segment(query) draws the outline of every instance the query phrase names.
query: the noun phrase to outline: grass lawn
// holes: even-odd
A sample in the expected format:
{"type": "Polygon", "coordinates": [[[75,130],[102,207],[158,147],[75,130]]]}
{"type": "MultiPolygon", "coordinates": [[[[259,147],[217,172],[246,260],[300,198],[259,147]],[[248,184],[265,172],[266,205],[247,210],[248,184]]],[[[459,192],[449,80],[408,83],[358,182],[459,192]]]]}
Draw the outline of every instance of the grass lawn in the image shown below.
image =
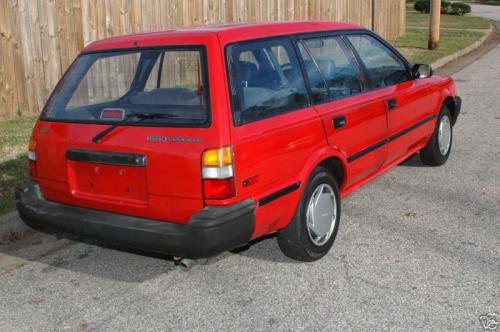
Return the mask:
{"type": "MultiPolygon", "coordinates": [[[[490,25],[486,19],[468,14],[464,16],[448,15],[441,15],[441,20],[440,45],[438,49],[432,51],[427,49],[428,37],[429,14],[424,14],[417,12],[413,9],[413,3],[407,3],[407,27],[405,36],[397,38],[391,41],[412,63],[431,63],[441,58],[464,48],[483,37],[484,33],[480,31],[469,31],[460,29],[489,29],[490,25]]],[[[495,1],[500,2],[500,0],[495,1]]]]}
{"type": "Polygon", "coordinates": [[[32,115],[31,117],[17,118],[13,120],[4,121],[0,121],[0,214],[7,212],[14,209],[14,198],[13,198],[15,186],[27,179],[28,175],[27,166],[27,143],[36,117],[32,115]]]}
{"type": "Polygon", "coordinates": [[[440,45],[438,49],[432,51],[427,49],[428,35],[427,29],[407,28],[405,36],[396,39],[391,42],[398,50],[409,59],[411,63],[431,63],[445,56],[453,53],[467,46],[480,39],[485,34],[481,32],[453,30],[442,30],[441,32],[440,45]]]}
{"type": "MultiPolygon", "coordinates": [[[[441,15],[441,27],[444,28],[467,29],[489,29],[489,22],[484,18],[468,14],[463,16],[451,15],[441,15]]],[[[415,26],[428,27],[429,23],[429,14],[425,14],[417,12],[413,9],[413,4],[407,8],[407,20],[406,22],[407,26],[415,26]]]]}

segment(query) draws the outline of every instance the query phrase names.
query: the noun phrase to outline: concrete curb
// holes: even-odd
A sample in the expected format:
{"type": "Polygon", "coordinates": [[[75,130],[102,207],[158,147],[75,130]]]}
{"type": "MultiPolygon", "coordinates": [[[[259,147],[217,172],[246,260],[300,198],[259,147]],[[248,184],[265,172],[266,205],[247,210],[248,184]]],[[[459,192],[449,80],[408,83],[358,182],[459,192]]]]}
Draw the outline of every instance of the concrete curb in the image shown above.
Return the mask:
{"type": "Polygon", "coordinates": [[[12,241],[17,239],[26,233],[30,228],[22,222],[17,212],[12,212],[0,216],[0,243],[12,241]]]}
{"type": "Polygon", "coordinates": [[[432,63],[431,64],[432,69],[435,70],[440,68],[444,66],[458,58],[463,56],[477,49],[481,46],[491,37],[495,30],[493,24],[490,23],[490,27],[487,31],[485,35],[479,40],[470,45],[469,46],[454,53],[438,60],[432,63]]]}

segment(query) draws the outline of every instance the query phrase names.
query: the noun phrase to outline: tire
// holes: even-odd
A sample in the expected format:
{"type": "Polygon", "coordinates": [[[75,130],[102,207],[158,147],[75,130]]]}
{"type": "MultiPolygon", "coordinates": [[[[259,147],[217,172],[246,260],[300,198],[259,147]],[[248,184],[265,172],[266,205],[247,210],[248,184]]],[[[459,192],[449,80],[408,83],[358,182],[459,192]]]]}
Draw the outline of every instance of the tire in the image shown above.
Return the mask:
{"type": "Polygon", "coordinates": [[[420,157],[424,164],[432,166],[442,166],[447,160],[451,152],[453,137],[453,131],[451,112],[445,104],[441,108],[437,123],[434,131],[428,143],[420,152],[420,157]],[[443,127],[442,133],[449,129],[449,140],[447,134],[440,135],[440,130],[441,124],[443,127]],[[450,142],[447,145],[446,142],[450,142]]]}
{"type": "Polygon", "coordinates": [[[317,167],[312,173],[305,187],[293,218],[287,228],[280,230],[277,235],[278,243],[283,253],[290,258],[295,260],[311,262],[322,258],[331,248],[338,232],[340,217],[340,198],[338,186],[336,180],[328,170],[322,167],[317,167]],[[310,221],[315,220],[321,221],[314,224],[315,226],[308,227],[307,222],[308,218],[310,221]],[[311,212],[308,217],[308,208],[310,204],[314,204],[311,208],[311,212]],[[313,194],[316,204],[312,202],[313,194]]]}

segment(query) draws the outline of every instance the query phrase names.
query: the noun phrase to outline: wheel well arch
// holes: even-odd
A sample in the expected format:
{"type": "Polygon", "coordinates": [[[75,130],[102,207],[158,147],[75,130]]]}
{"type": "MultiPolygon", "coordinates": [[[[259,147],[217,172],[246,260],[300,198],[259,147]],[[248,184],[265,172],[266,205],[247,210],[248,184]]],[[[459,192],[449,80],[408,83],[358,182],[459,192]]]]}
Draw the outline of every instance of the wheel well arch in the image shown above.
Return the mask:
{"type": "Polygon", "coordinates": [[[346,175],[346,169],[344,164],[341,159],[340,159],[336,157],[331,157],[321,161],[318,165],[319,167],[323,167],[327,169],[334,177],[336,180],[340,190],[341,187],[342,188],[345,183],[346,175]]]}
{"type": "Polygon", "coordinates": [[[454,98],[452,96],[448,96],[443,100],[442,104],[447,106],[450,112],[452,119],[455,119],[455,115],[456,107],[454,98]]]}

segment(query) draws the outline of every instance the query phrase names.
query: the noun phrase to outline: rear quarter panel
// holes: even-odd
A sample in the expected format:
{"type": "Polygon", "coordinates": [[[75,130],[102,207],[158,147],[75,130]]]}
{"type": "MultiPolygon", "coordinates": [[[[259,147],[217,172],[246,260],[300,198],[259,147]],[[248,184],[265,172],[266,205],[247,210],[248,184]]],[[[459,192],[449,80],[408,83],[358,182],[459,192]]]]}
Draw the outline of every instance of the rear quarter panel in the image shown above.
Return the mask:
{"type": "Polygon", "coordinates": [[[301,177],[307,159],[325,144],[324,130],[317,114],[313,108],[304,109],[232,128],[233,146],[235,156],[236,186],[239,200],[249,198],[255,199],[257,204],[255,236],[262,235],[286,226],[294,212],[301,190],[297,190],[266,204],[258,204],[261,199],[298,182],[304,183],[301,177]],[[245,181],[255,178],[255,182],[250,185],[245,185],[245,181]]]}

